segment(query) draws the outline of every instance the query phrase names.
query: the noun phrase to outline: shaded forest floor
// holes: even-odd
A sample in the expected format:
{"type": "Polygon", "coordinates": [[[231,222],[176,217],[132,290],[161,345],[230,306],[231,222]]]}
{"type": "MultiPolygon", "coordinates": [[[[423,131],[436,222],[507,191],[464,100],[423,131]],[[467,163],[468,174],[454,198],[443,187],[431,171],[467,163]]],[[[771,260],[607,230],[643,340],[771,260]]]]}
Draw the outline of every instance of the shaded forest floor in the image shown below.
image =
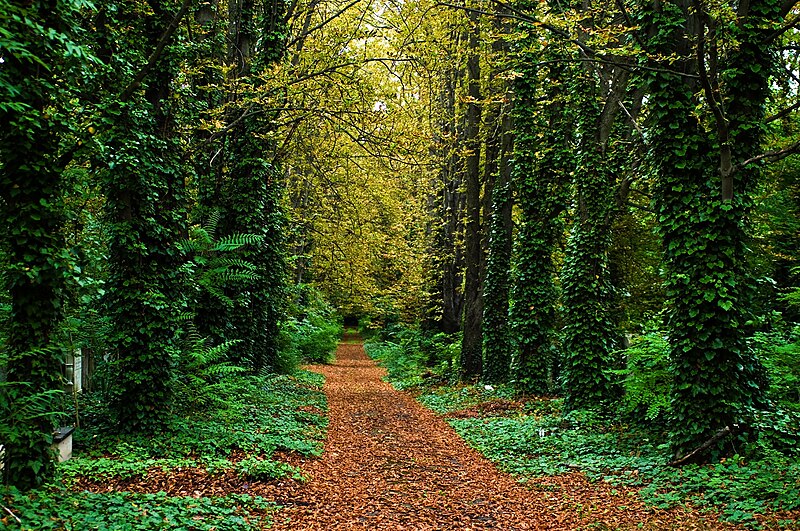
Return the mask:
{"type": "MultiPolygon", "coordinates": [[[[148,529],[143,519],[156,509],[141,509],[138,496],[165,496],[184,501],[174,511],[204,510],[192,519],[204,529],[248,529],[266,526],[280,530],[466,530],[491,529],[514,530],[639,529],[744,529],[733,524],[718,522],[718,515],[681,506],[663,510],[643,504],[637,488],[590,480],[580,472],[528,479],[522,484],[465,444],[444,418],[419,404],[410,393],[398,391],[383,379],[387,372],[367,356],[359,337],[347,334],[338,347],[334,363],[309,367],[325,377],[324,392],[327,398],[329,421],[323,453],[280,450],[274,457],[303,473],[280,479],[260,479],[236,472],[236,467],[213,471],[198,465],[166,468],[151,466],[144,475],[99,478],[93,473],[77,477],[72,488],[89,496],[126,496],[115,503],[135,507],[142,525],[136,529],[148,529]],[[223,527],[216,524],[218,506],[194,508],[190,500],[223,500],[242,523],[223,527]]],[[[512,414],[518,405],[510,401],[467,409],[450,417],[483,417],[486,408],[512,414]]],[[[323,415],[324,404],[301,406],[299,412],[314,417],[323,415]]],[[[163,499],[150,500],[160,512],[154,519],[162,528],[167,520],[162,513],[163,499]]],[[[242,461],[244,455],[230,455],[233,462],[242,461]]],[[[762,521],[767,528],[782,528],[762,521]]],[[[113,526],[106,529],[134,529],[113,526]]],[[[293,408],[284,401],[283,409],[293,408]]],[[[65,529],[57,525],[47,529],[65,529]]]]}
{"type": "Polygon", "coordinates": [[[543,478],[523,484],[502,472],[463,442],[444,419],[418,404],[409,394],[397,391],[381,379],[386,373],[366,356],[361,344],[349,337],[338,347],[336,361],[331,365],[313,367],[325,376],[330,418],[327,440],[322,458],[296,462],[311,478],[305,483],[293,482],[275,486],[274,499],[285,508],[274,516],[276,529],[420,529],[520,529],[737,529],[732,524],[718,523],[716,515],[698,513],[684,508],[661,510],[646,507],[638,498],[636,490],[588,480],[579,473],[543,478]]]}

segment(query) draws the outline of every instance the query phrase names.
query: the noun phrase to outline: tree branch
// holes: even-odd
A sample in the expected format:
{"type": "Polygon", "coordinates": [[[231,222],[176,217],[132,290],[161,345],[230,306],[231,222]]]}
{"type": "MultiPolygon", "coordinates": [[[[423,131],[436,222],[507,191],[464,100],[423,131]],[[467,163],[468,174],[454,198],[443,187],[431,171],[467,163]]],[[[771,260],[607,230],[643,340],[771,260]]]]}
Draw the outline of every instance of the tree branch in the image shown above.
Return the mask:
{"type": "Polygon", "coordinates": [[[719,138],[720,152],[721,194],[723,201],[730,201],[733,197],[733,169],[728,121],[717,98],[720,93],[711,85],[706,65],[705,54],[705,29],[707,25],[707,15],[703,10],[700,0],[694,0],[694,6],[701,23],[698,28],[697,35],[696,57],[700,82],[711,110],[715,118],[719,138]]]}
{"type": "Polygon", "coordinates": [[[286,44],[286,49],[288,49],[295,45],[299,40],[304,39],[313,32],[319,30],[344,13],[349,9],[359,3],[362,0],[354,0],[315,26],[301,33],[286,44]]]}
{"type": "Polygon", "coordinates": [[[123,91],[117,99],[121,102],[127,101],[132,96],[134,91],[139,87],[144,79],[157,62],[168,42],[179,26],[182,19],[184,17],[192,3],[192,0],[184,0],[179,11],[161,36],[155,48],[149,57],[147,62],[128,86],[123,91]]]}
{"type": "Polygon", "coordinates": [[[789,107],[788,107],[765,119],[765,123],[771,123],[771,122],[782,118],[789,115],[800,107],[800,101],[799,101],[789,107]]]}
{"type": "Polygon", "coordinates": [[[693,450],[686,455],[678,459],[671,461],[668,466],[678,467],[691,462],[696,457],[701,454],[713,445],[728,435],[732,433],[732,430],[730,426],[726,426],[721,429],[712,437],[697,448],[693,450]]]}
{"type": "Polygon", "coordinates": [[[736,166],[736,170],[739,170],[751,164],[764,160],[766,160],[771,163],[779,161],[792,155],[800,153],[800,141],[798,141],[784,148],[764,153],[746,160],[736,166]]]}

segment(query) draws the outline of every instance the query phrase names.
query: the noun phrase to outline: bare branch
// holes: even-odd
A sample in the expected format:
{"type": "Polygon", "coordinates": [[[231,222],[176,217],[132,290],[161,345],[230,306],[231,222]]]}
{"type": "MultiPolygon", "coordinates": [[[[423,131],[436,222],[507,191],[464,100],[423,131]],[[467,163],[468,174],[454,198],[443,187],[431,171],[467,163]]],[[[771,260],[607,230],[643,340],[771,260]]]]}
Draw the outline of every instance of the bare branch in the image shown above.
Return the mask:
{"type": "Polygon", "coordinates": [[[622,108],[623,112],[627,115],[631,123],[636,130],[639,134],[642,140],[642,141],[646,143],[646,136],[635,119],[625,106],[623,102],[618,100],[618,105],[622,108]]]}
{"type": "Polygon", "coordinates": [[[771,123],[771,122],[782,118],[789,115],[799,108],[800,108],[800,101],[799,101],[789,107],[788,107],[765,119],[765,123],[771,123]]]}
{"type": "Polygon", "coordinates": [[[779,161],[792,155],[800,153],[800,141],[798,141],[784,148],[764,153],[746,160],[736,166],[736,170],[739,170],[751,164],[764,160],[768,161],[769,163],[773,163],[779,161]]]}
{"type": "Polygon", "coordinates": [[[730,142],[728,121],[718,100],[720,94],[711,84],[706,66],[705,51],[706,40],[705,35],[705,29],[707,25],[707,15],[703,10],[700,0],[694,0],[694,7],[701,22],[697,31],[697,37],[696,56],[701,85],[711,110],[715,118],[719,138],[721,186],[722,201],[730,201],[733,197],[733,172],[732,155],[730,142]]]}
{"type": "Polygon", "coordinates": [[[287,49],[288,49],[295,45],[299,40],[304,39],[313,32],[322,28],[343,14],[352,7],[358,4],[362,0],[354,0],[344,7],[333,14],[332,15],[315,26],[295,37],[285,45],[287,49]]]}
{"type": "Polygon", "coordinates": [[[716,432],[712,437],[701,445],[684,456],[671,461],[668,465],[674,467],[681,466],[690,462],[716,443],[733,432],[730,426],[725,426],[725,427],[716,432]]]}

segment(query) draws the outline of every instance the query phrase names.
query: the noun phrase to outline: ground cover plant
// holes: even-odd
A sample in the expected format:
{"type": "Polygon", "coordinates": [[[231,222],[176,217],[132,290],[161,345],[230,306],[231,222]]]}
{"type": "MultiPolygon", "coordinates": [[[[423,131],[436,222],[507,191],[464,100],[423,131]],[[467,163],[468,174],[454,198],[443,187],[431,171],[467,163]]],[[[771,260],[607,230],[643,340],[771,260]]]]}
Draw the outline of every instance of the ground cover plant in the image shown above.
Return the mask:
{"type": "Polygon", "coordinates": [[[277,506],[258,495],[234,492],[228,487],[217,489],[218,495],[197,495],[193,486],[199,473],[209,492],[215,492],[212,483],[235,477],[250,483],[284,478],[305,479],[300,469],[286,462],[287,456],[319,456],[327,423],[327,402],[321,391],[322,377],[313,372],[299,371],[292,375],[247,376],[231,374],[215,388],[219,399],[185,416],[174,415],[163,432],[124,434],[110,432],[99,420],[101,412],[87,408],[95,417],[93,423],[75,433],[75,458],[58,465],[56,479],[48,484],[24,493],[14,488],[4,488],[0,493],[4,512],[0,520],[7,529],[99,529],[140,530],[159,529],[236,530],[259,529],[268,524],[277,506]]]}
{"type": "Polygon", "coordinates": [[[504,470],[536,489],[543,477],[581,472],[592,481],[604,481],[613,485],[639,488],[640,499],[657,509],[683,506],[718,513],[720,520],[752,528],[797,529],[800,512],[800,413],[786,384],[798,376],[796,328],[790,327],[782,333],[757,334],[750,343],[763,356],[773,382],[773,409],[753,412],[749,419],[754,424],[731,442],[727,453],[708,464],[692,464],[680,467],[668,466],[667,418],[665,401],[669,389],[665,371],[658,370],[665,361],[665,342],[654,333],[635,339],[628,353],[630,360],[627,371],[614,371],[628,391],[616,407],[600,412],[593,410],[564,410],[563,398],[531,396],[517,393],[512,386],[458,383],[454,375],[442,369],[435,378],[420,376],[432,372],[422,346],[426,343],[419,332],[406,330],[387,334],[366,345],[367,352],[388,370],[387,378],[394,386],[412,391],[420,402],[445,417],[461,437],[504,470]]]}

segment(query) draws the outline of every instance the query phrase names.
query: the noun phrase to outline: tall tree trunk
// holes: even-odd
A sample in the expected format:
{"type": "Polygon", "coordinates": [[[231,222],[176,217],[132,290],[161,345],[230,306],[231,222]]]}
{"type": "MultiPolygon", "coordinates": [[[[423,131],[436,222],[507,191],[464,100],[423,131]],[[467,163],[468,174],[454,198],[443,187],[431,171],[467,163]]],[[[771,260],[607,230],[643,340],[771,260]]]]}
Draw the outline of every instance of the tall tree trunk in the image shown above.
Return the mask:
{"type": "MultiPolygon", "coordinates": [[[[169,99],[175,58],[161,55],[142,81],[144,93],[123,104],[111,133],[107,149],[106,207],[110,221],[110,258],[106,310],[111,320],[110,347],[114,357],[115,378],[110,404],[122,429],[128,431],[152,429],[164,425],[170,405],[172,369],[177,349],[177,336],[181,327],[178,316],[183,306],[179,267],[182,261],[175,244],[186,235],[185,201],[183,191],[184,175],[179,146],[175,137],[169,99]]],[[[143,21],[135,13],[126,13],[121,5],[117,15],[133,25],[143,24],[144,40],[139,54],[144,57],[155,49],[175,16],[166,3],[150,2],[153,13],[143,21]]]]}
{"type": "Polygon", "coordinates": [[[512,347],[509,324],[509,309],[513,222],[512,217],[513,201],[513,193],[509,160],[513,150],[513,122],[509,105],[504,104],[500,111],[499,151],[497,155],[497,175],[492,187],[492,199],[489,211],[488,244],[486,273],[484,286],[483,351],[482,380],[488,383],[504,383],[509,381],[510,375],[512,347]]]}
{"type": "Polygon", "coordinates": [[[550,104],[543,106],[536,103],[542,90],[538,81],[540,73],[531,54],[525,53],[520,56],[517,67],[523,75],[514,81],[514,115],[516,134],[512,175],[520,213],[519,227],[515,244],[510,317],[513,335],[516,345],[512,361],[512,376],[517,386],[530,392],[545,394],[555,391],[557,356],[555,341],[555,311],[557,299],[553,254],[563,232],[562,214],[568,203],[567,191],[574,157],[570,145],[573,120],[563,100],[567,91],[568,67],[552,61],[544,78],[552,95],[550,104]]]}
{"type": "Polygon", "coordinates": [[[465,268],[463,332],[460,362],[460,376],[462,380],[477,377],[481,374],[482,352],[482,325],[483,285],[481,275],[481,266],[483,262],[481,219],[481,190],[480,157],[481,153],[480,132],[481,121],[480,58],[479,54],[480,24],[477,12],[471,11],[469,15],[470,24],[466,77],[468,100],[466,111],[464,145],[466,151],[465,160],[465,197],[466,201],[465,222],[465,268]]]}
{"type": "MultiPolygon", "coordinates": [[[[446,334],[453,334],[459,331],[463,305],[462,285],[463,249],[457,238],[463,227],[464,194],[462,190],[462,174],[458,171],[461,161],[458,146],[460,131],[456,117],[456,101],[457,81],[464,74],[460,68],[454,66],[445,71],[442,77],[442,86],[438,102],[442,115],[438,128],[441,136],[434,157],[439,159],[441,166],[434,186],[436,191],[431,214],[434,220],[432,251],[433,260],[434,282],[431,304],[434,324],[439,331],[446,334]]],[[[454,47],[460,42],[457,31],[453,31],[450,36],[454,47]]]]}
{"type": "Polygon", "coordinates": [[[12,8],[24,13],[25,22],[12,29],[15,39],[24,44],[29,55],[3,52],[4,63],[0,67],[0,84],[17,88],[16,96],[0,108],[0,214],[7,229],[3,234],[2,241],[8,264],[3,275],[10,297],[11,308],[6,346],[8,357],[7,382],[0,384],[0,414],[3,414],[5,454],[3,473],[5,483],[24,489],[39,485],[51,476],[55,467],[50,450],[50,443],[55,426],[54,417],[46,412],[55,410],[51,396],[41,394],[61,390],[62,358],[55,342],[55,335],[63,314],[63,290],[68,269],[64,256],[62,193],[62,168],[58,167],[57,154],[61,132],[57,121],[49,115],[61,112],[56,82],[64,73],[60,45],[43,36],[52,31],[63,37],[64,23],[48,2],[14,2],[3,10],[8,16],[12,8]],[[19,417],[18,412],[31,409],[42,416],[19,417]],[[42,35],[34,31],[34,22],[44,28],[42,35]]]}
{"type": "MultiPolygon", "coordinates": [[[[240,290],[237,303],[230,316],[231,333],[226,339],[238,339],[243,342],[234,355],[234,360],[256,372],[279,370],[278,342],[279,324],[283,316],[286,281],[284,215],[280,203],[283,192],[283,177],[269,158],[276,146],[261,139],[264,133],[273,129],[271,114],[253,113],[244,118],[239,115],[245,111],[239,98],[256,95],[257,84],[249,87],[250,94],[237,91],[233,98],[228,123],[235,124],[226,140],[224,157],[227,162],[221,201],[225,215],[222,228],[226,234],[249,233],[262,236],[261,242],[256,248],[244,250],[241,257],[256,265],[259,277],[240,290]]],[[[237,0],[229,4],[229,65],[233,67],[230,82],[237,84],[252,73],[281,58],[284,52],[283,21],[283,4],[277,0],[266,0],[259,10],[253,0],[237,0]]]]}
{"type": "Polygon", "coordinates": [[[676,457],[683,457],[724,428],[736,424],[746,409],[758,405],[766,383],[758,377],[759,365],[746,348],[745,339],[752,275],[747,269],[745,220],[752,203],[751,191],[758,173],[747,168],[726,176],[723,159],[730,156],[732,166],[761,149],[761,110],[768,94],[768,77],[771,66],[767,36],[772,23],[781,19],[777,0],[753,0],[737,28],[738,50],[722,60],[733,74],[726,82],[727,91],[721,92],[710,84],[716,73],[707,71],[706,54],[692,44],[702,45],[707,37],[704,8],[688,0],[673,2],[674,10],[656,2],[648,16],[659,18],[650,40],[651,52],[664,57],[650,77],[652,133],[651,150],[657,173],[656,204],[665,262],[672,378],[671,444],[676,457]],[[717,134],[709,134],[696,117],[698,85],[705,85],[703,102],[717,114],[717,134]],[[669,56],[679,57],[677,61],[665,59],[669,56]]]}
{"type": "Polygon", "coordinates": [[[628,72],[616,67],[597,68],[592,66],[584,69],[576,78],[573,94],[577,95],[577,125],[582,141],[576,163],[575,179],[577,198],[577,212],[568,243],[561,277],[562,281],[564,313],[564,335],[562,372],[566,409],[588,409],[611,403],[620,391],[614,384],[609,369],[613,368],[612,354],[617,347],[618,331],[613,312],[613,289],[608,261],[612,240],[611,230],[616,212],[616,175],[612,167],[614,155],[608,147],[621,99],[627,90],[628,72]]]}

